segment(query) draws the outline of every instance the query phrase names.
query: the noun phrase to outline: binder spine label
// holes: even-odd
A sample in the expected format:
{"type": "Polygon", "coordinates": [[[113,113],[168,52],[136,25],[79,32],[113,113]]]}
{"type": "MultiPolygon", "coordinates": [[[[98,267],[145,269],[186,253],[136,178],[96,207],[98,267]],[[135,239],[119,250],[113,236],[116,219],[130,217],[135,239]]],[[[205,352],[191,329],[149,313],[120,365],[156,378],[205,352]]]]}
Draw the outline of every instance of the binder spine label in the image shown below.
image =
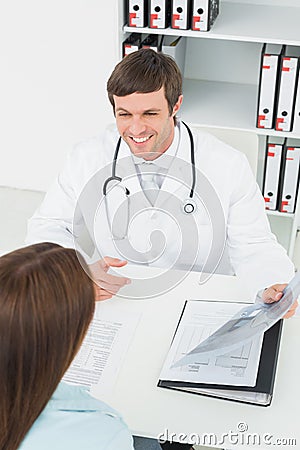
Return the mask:
{"type": "Polygon", "coordinates": [[[124,56],[126,56],[138,50],[140,48],[136,45],[126,44],[124,46],[124,56]]]}

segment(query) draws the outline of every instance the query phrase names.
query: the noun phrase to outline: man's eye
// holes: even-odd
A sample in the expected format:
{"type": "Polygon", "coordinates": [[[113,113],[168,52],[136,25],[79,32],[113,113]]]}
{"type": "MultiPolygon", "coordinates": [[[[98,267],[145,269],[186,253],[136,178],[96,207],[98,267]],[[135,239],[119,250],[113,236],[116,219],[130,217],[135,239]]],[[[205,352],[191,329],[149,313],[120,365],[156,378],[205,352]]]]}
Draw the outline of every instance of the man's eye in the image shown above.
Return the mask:
{"type": "Polygon", "coordinates": [[[118,116],[121,117],[125,117],[129,115],[128,113],[119,113],[118,116]]]}
{"type": "Polygon", "coordinates": [[[145,115],[151,116],[155,116],[158,114],[155,112],[148,112],[144,114],[147,114],[145,115]]]}

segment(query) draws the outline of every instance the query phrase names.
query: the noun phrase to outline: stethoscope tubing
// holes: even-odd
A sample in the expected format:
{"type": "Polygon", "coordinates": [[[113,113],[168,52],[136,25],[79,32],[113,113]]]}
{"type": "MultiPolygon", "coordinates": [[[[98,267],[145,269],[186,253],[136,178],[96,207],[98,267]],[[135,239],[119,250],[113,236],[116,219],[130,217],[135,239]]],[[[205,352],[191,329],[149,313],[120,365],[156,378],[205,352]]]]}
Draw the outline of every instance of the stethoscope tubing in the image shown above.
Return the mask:
{"type": "MultiPolygon", "coordinates": [[[[190,143],[190,155],[192,175],[192,182],[189,197],[191,199],[193,199],[196,182],[195,156],[194,138],[191,130],[185,122],[181,121],[181,122],[186,128],[189,135],[190,143]]],[[[103,195],[106,196],[107,194],[107,186],[111,181],[115,181],[122,182],[122,178],[116,175],[116,168],[118,156],[121,144],[122,139],[119,137],[114,154],[112,164],[112,173],[110,177],[106,179],[103,185],[103,195]]],[[[126,186],[125,188],[125,192],[129,197],[130,192],[126,186]]],[[[193,204],[191,213],[195,208],[193,204]]]]}

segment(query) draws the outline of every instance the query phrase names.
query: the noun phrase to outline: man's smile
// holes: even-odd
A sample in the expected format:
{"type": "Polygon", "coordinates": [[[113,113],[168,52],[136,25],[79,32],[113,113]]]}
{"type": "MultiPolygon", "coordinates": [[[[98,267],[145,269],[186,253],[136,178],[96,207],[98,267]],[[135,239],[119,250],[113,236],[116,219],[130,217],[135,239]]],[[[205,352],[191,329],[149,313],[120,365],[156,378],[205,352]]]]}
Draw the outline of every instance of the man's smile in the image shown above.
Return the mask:
{"type": "Polygon", "coordinates": [[[152,136],[152,135],[144,137],[139,137],[129,136],[131,140],[135,141],[133,142],[140,144],[138,143],[143,143],[149,140],[152,136]]]}

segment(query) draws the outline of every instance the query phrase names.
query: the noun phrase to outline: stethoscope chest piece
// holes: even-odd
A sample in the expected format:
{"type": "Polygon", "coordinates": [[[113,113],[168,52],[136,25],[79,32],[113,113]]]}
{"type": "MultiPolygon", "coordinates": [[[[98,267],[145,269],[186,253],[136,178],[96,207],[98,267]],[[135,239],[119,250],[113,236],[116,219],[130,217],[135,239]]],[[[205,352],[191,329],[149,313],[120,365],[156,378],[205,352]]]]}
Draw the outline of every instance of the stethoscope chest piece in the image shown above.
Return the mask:
{"type": "Polygon", "coordinates": [[[183,212],[188,215],[189,214],[195,213],[196,209],[197,208],[196,203],[193,199],[189,198],[183,202],[183,212]]]}

